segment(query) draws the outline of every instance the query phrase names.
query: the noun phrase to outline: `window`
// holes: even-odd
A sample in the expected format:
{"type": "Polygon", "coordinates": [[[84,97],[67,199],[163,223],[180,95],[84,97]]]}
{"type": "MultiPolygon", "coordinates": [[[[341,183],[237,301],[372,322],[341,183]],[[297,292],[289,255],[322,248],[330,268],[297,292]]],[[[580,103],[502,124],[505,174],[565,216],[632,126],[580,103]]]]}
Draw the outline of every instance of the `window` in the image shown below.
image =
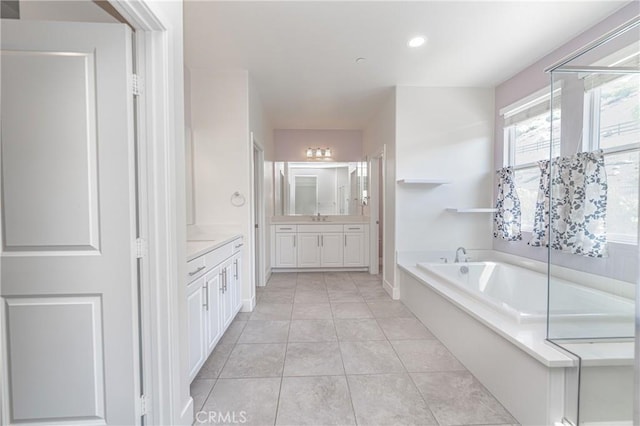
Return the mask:
{"type": "Polygon", "coordinates": [[[553,117],[550,110],[551,104],[550,88],[546,88],[513,106],[507,108],[502,112],[504,116],[505,164],[513,167],[514,171],[516,188],[521,204],[522,219],[521,226],[522,231],[532,231],[540,176],[540,170],[537,163],[541,160],[549,159],[551,155],[558,155],[560,144],[560,89],[556,89],[553,94],[554,102],[553,117]],[[551,125],[553,120],[553,144],[551,144],[551,125]]]}
{"type": "Polygon", "coordinates": [[[598,74],[585,77],[585,141],[587,150],[601,149],[604,151],[608,185],[607,216],[607,234],[610,241],[637,244],[638,220],[638,190],[640,159],[640,75],[598,74]]]}

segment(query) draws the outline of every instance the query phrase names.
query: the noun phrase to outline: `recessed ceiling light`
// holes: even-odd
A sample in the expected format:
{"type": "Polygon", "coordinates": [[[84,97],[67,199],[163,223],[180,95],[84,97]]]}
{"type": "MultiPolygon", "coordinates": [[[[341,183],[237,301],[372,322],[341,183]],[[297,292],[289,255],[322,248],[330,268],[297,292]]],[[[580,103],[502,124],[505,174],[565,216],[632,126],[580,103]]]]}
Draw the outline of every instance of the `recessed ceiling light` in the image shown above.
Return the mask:
{"type": "Polygon", "coordinates": [[[408,46],[414,48],[422,46],[426,41],[425,37],[419,36],[415,36],[417,37],[411,38],[408,42],[408,46]]]}

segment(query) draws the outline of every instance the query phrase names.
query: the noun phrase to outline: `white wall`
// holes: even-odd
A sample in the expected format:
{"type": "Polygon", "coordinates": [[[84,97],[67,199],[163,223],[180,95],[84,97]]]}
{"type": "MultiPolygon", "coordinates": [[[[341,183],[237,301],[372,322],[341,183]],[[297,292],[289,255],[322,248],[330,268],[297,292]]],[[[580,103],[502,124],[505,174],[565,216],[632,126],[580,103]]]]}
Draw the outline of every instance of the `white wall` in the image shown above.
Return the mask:
{"type": "Polygon", "coordinates": [[[385,155],[384,173],[385,177],[384,188],[385,196],[383,225],[384,229],[383,241],[384,247],[384,263],[382,272],[384,285],[386,290],[392,292],[395,287],[396,280],[395,276],[396,266],[396,180],[396,89],[393,89],[390,93],[380,109],[371,119],[365,128],[363,134],[363,150],[365,155],[369,157],[376,155],[384,149],[385,155]]]}
{"type": "Polygon", "coordinates": [[[201,69],[191,69],[191,117],[194,153],[194,171],[195,217],[196,225],[204,231],[229,234],[234,233],[242,234],[245,241],[242,269],[243,277],[242,300],[249,300],[254,297],[253,276],[251,272],[251,257],[253,250],[250,237],[252,232],[250,198],[251,191],[250,170],[251,143],[249,129],[249,80],[247,70],[222,71],[201,69]],[[231,205],[231,196],[236,191],[245,197],[246,203],[241,206],[231,205]]]}
{"type": "Polygon", "coordinates": [[[493,90],[482,88],[449,88],[397,87],[396,124],[397,178],[443,178],[453,183],[440,186],[421,186],[398,185],[396,190],[397,222],[396,242],[398,251],[416,251],[438,249],[447,249],[453,251],[459,246],[474,249],[486,249],[491,247],[491,213],[458,214],[445,211],[447,207],[492,207],[493,155],[493,90]]]}
{"type": "MultiPolygon", "coordinates": [[[[549,67],[564,57],[579,49],[640,14],[640,2],[635,1],[611,15],[596,25],[555,50],[537,62],[496,87],[495,94],[495,145],[493,161],[495,169],[503,167],[504,144],[503,131],[504,123],[499,110],[550,85],[550,74],[544,72],[545,68],[549,67]]],[[[600,275],[630,282],[636,282],[637,246],[625,244],[610,244],[609,257],[602,259],[588,258],[562,253],[553,249],[551,259],[554,264],[600,275]]],[[[494,249],[546,262],[548,253],[546,248],[532,247],[526,245],[530,238],[530,233],[524,233],[522,241],[510,242],[494,239],[493,244],[494,249]]],[[[567,123],[579,132],[583,129],[575,125],[575,121],[563,120],[563,136],[568,134],[567,123]]],[[[570,154],[569,150],[564,146],[562,154],[570,154]]]]}
{"type": "Polygon", "coordinates": [[[343,162],[358,161],[363,158],[363,147],[362,132],[359,130],[333,130],[297,129],[276,129],[274,133],[275,155],[275,161],[306,161],[306,154],[307,148],[324,148],[329,147],[332,152],[332,160],[343,162]]]}

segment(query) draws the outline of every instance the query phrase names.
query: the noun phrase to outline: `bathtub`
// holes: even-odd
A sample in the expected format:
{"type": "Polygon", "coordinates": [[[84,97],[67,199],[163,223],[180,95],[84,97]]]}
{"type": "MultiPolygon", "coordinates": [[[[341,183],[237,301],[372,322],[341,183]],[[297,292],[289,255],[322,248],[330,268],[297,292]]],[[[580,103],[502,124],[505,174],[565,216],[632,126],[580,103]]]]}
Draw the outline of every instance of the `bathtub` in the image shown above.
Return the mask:
{"type": "Polygon", "coordinates": [[[583,416],[582,421],[597,421],[601,418],[626,422],[628,413],[617,410],[618,406],[632,406],[633,364],[633,344],[629,343],[630,352],[621,357],[607,353],[603,359],[598,355],[578,361],[574,356],[546,342],[547,333],[566,337],[579,336],[586,331],[606,336],[633,336],[634,318],[633,300],[594,288],[599,278],[580,271],[558,271],[562,278],[552,276],[552,327],[547,331],[547,277],[545,264],[491,251],[487,251],[473,256],[487,261],[452,263],[423,262],[419,259],[436,259],[442,256],[437,252],[429,256],[400,254],[398,262],[398,281],[400,298],[405,304],[482,383],[523,426],[551,425],[561,421],[567,408],[572,406],[576,380],[598,384],[587,388],[599,390],[591,397],[581,394],[595,415],[583,416]],[[580,377],[575,374],[577,365],[582,365],[580,377]],[[624,401],[622,405],[610,401],[624,401]]]}
{"type": "MultiPolygon", "coordinates": [[[[419,269],[454,286],[477,300],[515,320],[519,323],[534,322],[546,322],[547,310],[547,275],[539,272],[502,262],[485,261],[464,263],[438,263],[422,262],[417,264],[419,269]]],[[[587,287],[562,279],[552,277],[552,282],[549,314],[552,324],[583,323],[591,321],[610,323],[606,337],[617,336],[633,336],[634,311],[635,307],[632,300],[587,287]]]]}

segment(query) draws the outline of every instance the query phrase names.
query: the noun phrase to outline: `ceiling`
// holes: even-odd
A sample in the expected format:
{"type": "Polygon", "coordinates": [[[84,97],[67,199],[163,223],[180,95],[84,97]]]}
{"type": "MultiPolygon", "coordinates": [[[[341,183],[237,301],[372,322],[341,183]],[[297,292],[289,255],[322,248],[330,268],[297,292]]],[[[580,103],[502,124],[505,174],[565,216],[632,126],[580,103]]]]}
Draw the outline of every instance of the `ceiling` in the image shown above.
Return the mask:
{"type": "Polygon", "coordinates": [[[185,61],[188,68],[247,69],[257,88],[274,129],[361,129],[371,119],[394,85],[425,86],[493,87],[509,78],[621,7],[629,1],[424,1],[418,2],[390,1],[384,2],[288,1],[186,1],[184,8],[185,42],[185,61]],[[408,38],[418,34],[428,37],[427,44],[411,50],[407,45],[408,38]],[[367,59],[356,63],[358,57],[367,59]]]}

